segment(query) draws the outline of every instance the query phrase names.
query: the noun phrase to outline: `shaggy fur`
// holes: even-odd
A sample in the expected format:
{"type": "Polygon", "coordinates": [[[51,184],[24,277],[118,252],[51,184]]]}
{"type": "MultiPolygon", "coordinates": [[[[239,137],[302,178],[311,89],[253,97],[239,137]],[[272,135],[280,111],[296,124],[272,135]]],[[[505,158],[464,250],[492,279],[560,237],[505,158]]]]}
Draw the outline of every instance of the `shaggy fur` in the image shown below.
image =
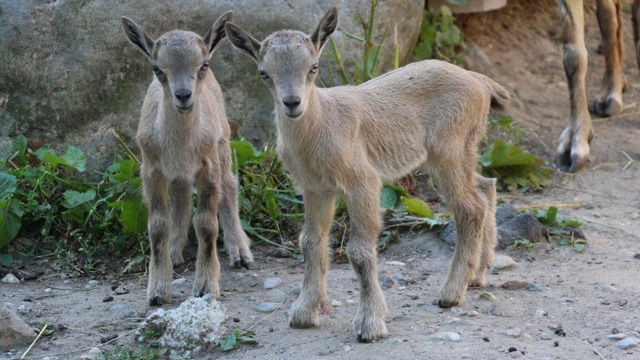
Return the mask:
{"type": "Polygon", "coordinates": [[[336,195],[344,196],[352,223],[347,254],[359,280],[360,301],[353,323],[358,339],[367,343],[387,335],[384,317],[388,309],[376,275],[376,240],[381,227],[379,197],[382,181],[396,179],[416,169],[428,171],[445,197],[456,219],[458,238],[448,277],[438,296],[438,303],[446,308],[462,302],[467,285],[484,286],[485,270],[490,266],[495,246],[495,180],[482,178],[476,171],[478,141],[484,131],[489,107],[502,108],[510,101],[509,95],[501,86],[484,76],[441,61],[425,61],[408,65],[358,86],[344,86],[324,89],[314,86],[318,60],[324,45],[338,25],[337,9],[333,7],[310,36],[296,31],[278,31],[260,43],[235,24],[228,23],[224,26],[232,44],[252,57],[257,63],[260,74],[274,97],[278,138],[278,153],[297,184],[302,188],[306,212],[305,222],[300,238],[306,266],[301,294],[290,310],[290,326],[300,328],[317,326],[319,322],[317,311],[326,300],[326,276],[328,265],[328,237],[333,217],[336,195]]]}
{"type": "Polygon", "coordinates": [[[141,174],[145,199],[149,210],[148,228],[151,246],[151,257],[147,298],[152,306],[171,301],[170,285],[173,278],[173,264],[183,263],[182,249],[186,243],[191,214],[191,198],[194,181],[198,191],[197,209],[193,221],[198,241],[198,250],[193,293],[197,297],[209,293],[219,297],[220,266],[216,252],[216,241],[218,230],[218,212],[224,233],[224,240],[232,266],[250,267],[253,261],[248,238],[241,227],[238,212],[236,180],[231,170],[230,131],[226,116],[221,90],[213,74],[208,68],[210,58],[225,37],[224,24],[232,19],[232,12],[227,12],[218,19],[204,38],[187,31],[172,31],[163,35],[155,42],[136,24],[128,18],[121,19],[128,39],[150,60],[156,74],[144,99],[137,136],[143,163],[141,174]]]}

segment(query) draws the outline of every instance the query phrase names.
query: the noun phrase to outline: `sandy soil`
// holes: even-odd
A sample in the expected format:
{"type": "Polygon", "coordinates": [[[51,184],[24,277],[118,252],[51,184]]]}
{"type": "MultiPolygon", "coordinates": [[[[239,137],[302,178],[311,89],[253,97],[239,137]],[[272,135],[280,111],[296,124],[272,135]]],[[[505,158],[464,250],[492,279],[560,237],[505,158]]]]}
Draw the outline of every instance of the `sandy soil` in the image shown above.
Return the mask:
{"type": "MultiPolygon", "coordinates": [[[[640,359],[640,348],[621,350],[606,336],[616,331],[628,334],[640,325],[640,260],[633,256],[640,251],[640,123],[637,106],[624,111],[631,115],[595,124],[596,136],[592,143],[592,157],[588,168],[577,174],[555,173],[553,185],[541,193],[520,195],[501,193],[499,198],[516,206],[540,204],[590,204],[589,208],[561,210],[582,220],[588,236],[588,246],[582,253],[550,243],[537,244],[531,249],[510,249],[499,252],[517,259],[518,264],[514,269],[488,273],[489,290],[497,300],[478,299],[481,290],[468,290],[466,302],[460,307],[444,310],[431,305],[445,277],[453,250],[431,232],[406,234],[399,244],[394,244],[379,256],[379,272],[382,277],[403,278],[385,291],[389,312],[386,322],[391,336],[373,344],[358,344],[351,325],[359,294],[356,277],[348,264],[332,264],[328,277],[329,300],[339,300],[343,304],[320,316],[321,327],[299,331],[288,327],[286,311],[296,296],[285,298],[283,308],[254,327],[257,346],[243,346],[227,354],[216,349],[196,357],[206,359],[497,359],[519,356],[534,359],[640,359]],[[502,289],[501,285],[510,280],[534,282],[544,289],[540,292],[502,289]],[[460,342],[434,341],[429,336],[443,330],[460,334],[460,342]],[[637,160],[626,171],[621,170],[626,162],[622,149],[637,160]],[[403,262],[404,266],[384,264],[391,260],[403,262]],[[566,335],[555,333],[560,326],[566,335]]],[[[558,40],[560,16],[553,0],[511,1],[508,7],[497,12],[460,17],[471,48],[467,51],[470,66],[475,70],[488,74],[508,88],[514,98],[514,104],[508,112],[525,131],[527,148],[547,160],[552,160],[557,139],[566,124],[569,113],[568,93],[562,63],[562,47],[558,40]]],[[[131,291],[124,295],[113,295],[111,279],[100,279],[97,285],[87,288],[89,278],[62,279],[59,274],[16,285],[0,284],[1,301],[25,306],[24,319],[30,323],[48,322],[68,327],[40,340],[31,352],[32,358],[99,345],[101,337],[111,334],[125,334],[148,309],[145,299],[145,279],[135,277],[120,280],[131,291]],[[124,311],[134,311],[133,319],[121,319],[124,311]],[[116,303],[125,305],[123,310],[109,310],[116,303]],[[115,296],[113,302],[103,303],[105,296],[115,296]],[[25,297],[34,301],[23,303],[25,297]]],[[[256,246],[258,268],[241,276],[223,262],[222,300],[238,328],[248,328],[266,316],[255,309],[259,302],[283,300],[261,287],[265,277],[280,277],[283,283],[276,288],[285,293],[303,280],[303,264],[294,258],[281,259],[269,256],[270,247],[256,246]]],[[[592,97],[598,89],[605,61],[595,51],[599,42],[599,32],[595,16],[595,1],[585,1],[586,35],[589,53],[588,98],[592,97]]],[[[640,80],[634,54],[628,51],[625,56],[625,71],[631,87],[623,97],[626,105],[640,101],[640,80]]],[[[182,274],[188,281],[174,288],[177,296],[174,306],[187,297],[193,272],[188,266],[182,274]]],[[[624,19],[626,49],[632,49],[630,16],[627,12],[624,19]]],[[[127,335],[116,344],[137,348],[133,335],[127,335]]],[[[54,359],[78,358],[78,353],[50,356],[54,359]]]]}

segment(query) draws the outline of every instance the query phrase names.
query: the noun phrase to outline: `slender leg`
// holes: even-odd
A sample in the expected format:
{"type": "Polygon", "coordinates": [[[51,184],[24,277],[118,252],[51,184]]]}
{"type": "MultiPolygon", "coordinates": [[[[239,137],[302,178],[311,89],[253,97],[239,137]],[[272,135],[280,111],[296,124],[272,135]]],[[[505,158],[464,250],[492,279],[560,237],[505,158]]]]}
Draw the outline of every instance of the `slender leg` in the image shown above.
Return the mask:
{"type": "Polygon", "coordinates": [[[640,0],[634,0],[632,8],[632,18],[633,28],[634,44],[637,62],[640,69],[640,27],[639,23],[640,17],[640,0]]]}
{"type": "Polygon", "coordinates": [[[557,0],[558,4],[563,12],[564,64],[569,86],[571,109],[570,122],[560,136],[557,152],[556,163],[559,168],[573,172],[577,171],[585,165],[589,151],[589,144],[593,136],[593,127],[587,105],[585,83],[585,79],[587,67],[587,52],[584,41],[584,30],[583,7],[581,0],[557,0]]]}
{"type": "Polygon", "coordinates": [[[188,235],[188,231],[191,218],[191,199],[192,183],[184,179],[174,179],[169,185],[169,194],[170,212],[172,221],[171,238],[171,258],[174,265],[178,265],[184,262],[182,253],[183,249],[186,244],[188,235]]]}
{"type": "Polygon", "coordinates": [[[328,268],[328,238],[334,214],[335,200],[335,195],[331,193],[316,193],[305,190],[303,196],[305,204],[305,222],[300,237],[300,242],[305,262],[305,273],[301,292],[299,297],[291,307],[289,316],[290,326],[294,328],[306,328],[320,325],[317,310],[326,302],[326,275],[328,268]]]}
{"type": "Polygon", "coordinates": [[[491,265],[495,253],[496,241],[497,243],[496,234],[495,209],[496,209],[496,179],[487,179],[475,173],[476,183],[479,194],[483,196],[486,204],[486,211],[483,226],[482,249],[479,268],[475,275],[469,284],[470,287],[484,287],[486,284],[485,275],[486,271],[491,265]]]}
{"type": "Polygon", "coordinates": [[[222,172],[221,191],[221,200],[219,206],[219,215],[220,221],[223,231],[224,242],[228,252],[231,266],[238,268],[243,267],[250,269],[254,263],[253,256],[249,247],[250,241],[246,234],[242,228],[239,216],[238,201],[238,192],[237,181],[232,172],[231,165],[231,158],[228,144],[221,143],[218,148],[220,152],[220,167],[222,172]]]}
{"type": "Polygon", "coordinates": [[[218,226],[217,211],[220,193],[219,184],[219,170],[217,162],[211,163],[205,165],[196,176],[196,183],[198,191],[198,197],[196,213],[193,220],[196,233],[198,240],[198,248],[195,279],[192,292],[194,296],[202,296],[210,292],[215,298],[219,297],[219,292],[220,264],[217,257],[216,246],[216,242],[218,231],[218,226]]]}
{"type": "Polygon", "coordinates": [[[620,112],[623,108],[622,93],[627,84],[622,70],[623,52],[621,7],[620,0],[597,0],[597,15],[602,36],[602,48],[605,59],[606,69],[603,78],[600,90],[593,100],[591,108],[592,112],[604,116],[611,116],[620,112]]]}
{"type": "Polygon", "coordinates": [[[346,201],[351,223],[351,234],[347,248],[347,255],[357,275],[360,286],[360,302],[355,316],[353,320],[353,324],[358,340],[364,342],[370,342],[382,338],[388,334],[384,320],[387,310],[385,299],[378,281],[376,262],[377,254],[376,244],[381,227],[381,223],[379,203],[379,193],[382,184],[372,168],[368,177],[368,181],[347,190],[346,201]]]}
{"type": "Polygon", "coordinates": [[[151,248],[151,259],[149,269],[149,281],[147,289],[147,299],[151,305],[160,305],[170,302],[171,298],[170,286],[172,279],[173,268],[169,251],[170,245],[169,240],[170,224],[170,220],[167,203],[168,184],[159,171],[154,170],[152,167],[146,165],[142,167],[141,175],[143,184],[144,196],[149,210],[148,229],[151,248]]]}

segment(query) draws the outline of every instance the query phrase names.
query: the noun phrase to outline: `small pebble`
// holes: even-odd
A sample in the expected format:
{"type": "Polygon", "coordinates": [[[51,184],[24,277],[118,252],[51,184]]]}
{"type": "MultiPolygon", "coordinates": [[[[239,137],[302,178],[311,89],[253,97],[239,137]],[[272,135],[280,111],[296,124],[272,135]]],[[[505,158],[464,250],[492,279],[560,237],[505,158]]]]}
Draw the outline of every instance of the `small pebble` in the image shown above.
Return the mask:
{"type": "Polygon", "coordinates": [[[126,305],[124,304],[119,304],[119,303],[111,306],[110,309],[111,311],[115,311],[122,310],[126,308],[126,305]]]}
{"type": "Polygon", "coordinates": [[[21,301],[26,302],[32,302],[32,299],[28,298],[25,298],[21,301]]]}
{"type": "Polygon", "coordinates": [[[478,295],[477,299],[482,299],[490,301],[494,301],[497,300],[496,296],[489,292],[482,292],[482,293],[478,295]]]}
{"type": "Polygon", "coordinates": [[[508,352],[513,352],[517,351],[517,348],[513,347],[510,347],[508,350],[508,352]]]}
{"type": "Polygon", "coordinates": [[[343,305],[342,302],[341,302],[337,300],[332,300],[330,303],[331,306],[335,307],[339,307],[343,305]]]}
{"type": "Polygon", "coordinates": [[[614,341],[616,341],[621,340],[626,338],[628,336],[624,333],[615,333],[617,334],[613,334],[607,335],[607,339],[614,341]]]}
{"type": "Polygon", "coordinates": [[[263,285],[264,289],[271,289],[276,287],[282,283],[282,281],[280,278],[276,277],[272,278],[268,278],[264,280],[264,284],[263,285]]]}
{"type": "Polygon", "coordinates": [[[270,331],[268,332],[273,332],[274,330],[272,326],[270,326],[268,330],[270,331]]]}
{"type": "Polygon", "coordinates": [[[291,250],[290,252],[289,250],[282,248],[277,248],[275,251],[274,256],[278,258],[288,258],[292,256],[291,250]]]}
{"type": "Polygon", "coordinates": [[[101,301],[106,302],[114,301],[112,300],[114,299],[113,296],[107,296],[101,301]]]}
{"type": "Polygon", "coordinates": [[[495,270],[501,270],[513,268],[517,266],[517,262],[512,258],[508,256],[500,254],[495,256],[492,262],[492,268],[495,270]]]}
{"type": "Polygon", "coordinates": [[[204,301],[210,303],[212,299],[213,300],[214,300],[213,295],[210,293],[208,293],[204,295],[200,298],[204,301]]]}
{"type": "Polygon", "coordinates": [[[269,291],[267,295],[269,299],[274,300],[278,300],[283,298],[285,294],[282,290],[277,289],[273,289],[269,291]]]}
{"type": "Polygon", "coordinates": [[[239,323],[240,321],[240,319],[236,317],[234,317],[233,320],[235,323],[239,323]]]}
{"type": "Polygon", "coordinates": [[[508,281],[500,286],[506,290],[519,290],[524,288],[527,287],[528,283],[529,282],[523,281],[511,280],[513,281],[508,281]]]}
{"type": "Polygon", "coordinates": [[[122,318],[130,318],[135,316],[135,312],[133,310],[129,310],[125,312],[122,316],[122,318]]]}
{"type": "Polygon", "coordinates": [[[108,335],[100,338],[100,342],[104,344],[118,337],[118,335],[117,333],[113,333],[113,334],[108,335]]]}
{"type": "Polygon", "coordinates": [[[277,307],[276,303],[264,302],[263,303],[259,303],[255,309],[261,312],[269,312],[274,311],[277,307]]]}
{"type": "Polygon", "coordinates": [[[186,278],[178,278],[174,280],[171,283],[171,285],[178,285],[182,284],[186,282],[186,278]]]}
{"type": "Polygon", "coordinates": [[[515,338],[519,338],[523,334],[523,330],[519,328],[512,328],[505,330],[503,333],[504,335],[515,338]]]}
{"type": "Polygon", "coordinates": [[[97,280],[90,280],[89,282],[88,280],[88,285],[93,286],[98,285],[99,281],[97,280]]]}
{"type": "Polygon", "coordinates": [[[543,340],[551,340],[552,338],[549,334],[545,333],[541,333],[540,335],[540,339],[543,340]]]}
{"type": "Polygon", "coordinates": [[[461,339],[460,335],[456,332],[439,332],[429,336],[429,339],[437,341],[442,341],[457,342],[461,341],[461,339]]]}
{"type": "Polygon", "coordinates": [[[17,311],[21,313],[26,313],[27,311],[27,309],[25,305],[21,305],[17,307],[17,311]]]}
{"type": "Polygon", "coordinates": [[[388,261],[384,264],[391,266],[405,266],[405,263],[398,261],[388,261]]]}
{"type": "Polygon", "coordinates": [[[114,290],[115,294],[120,295],[128,294],[129,292],[129,291],[126,287],[122,286],[119,286],[114,290]]]}
{"type": "Polygon", "coordinates": [[[626,350],[637,346],[640,342],[638,338],[631,337],[620,340],[616,344],[617,347],[622,350],[626,350]]]}
{"type": "Polygon", "coordinates": [[[525,290],[533,292],[539,292],[543,291],[543,288],[536,284],[532,282],[528,282],[525,288],[525,290]]]}
{"type": "Polygon", "coordinates": [[[466,313],[466,315],[470,317],[475,317],[479,316],[479,312],[475,310],[473,310],[466,313]]]}

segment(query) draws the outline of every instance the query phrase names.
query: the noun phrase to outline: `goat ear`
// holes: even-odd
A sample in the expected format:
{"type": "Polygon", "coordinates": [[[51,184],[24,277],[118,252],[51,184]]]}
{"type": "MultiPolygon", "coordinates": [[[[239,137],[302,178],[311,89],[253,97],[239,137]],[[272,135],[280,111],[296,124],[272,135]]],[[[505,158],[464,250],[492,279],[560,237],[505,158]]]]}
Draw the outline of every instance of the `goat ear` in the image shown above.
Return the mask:
{"type": "Polygon", "coordinates": [[[338,11],[335,6],[328,11],[320,22],[318,26],[315,31],[311,35],[311,39],[316,48],[318,52],[321,52],[324,46],[329,38],[333,33],[336,29],[338,24],[338,11]]]}
{"type": "Polygon", "coordinates": [[[223,41],[226,36],[225,28],[225,24],[233,20],[233,15],[232,11],[226,12],[215,21],[211,29],[207,33],[203,39],[209,50],[209,55],[212,55],[215,50],[221,45],[223,41]]]}
{"type": "Polygon", "coordinates": [[[154,40],[147,34],[142,30],[140,26],[130,19],[126,17],[122,17],[122,22],[125,33],[129,41],[143,53],[147,58],[151,59],[151,53],[153,49],[154,45],[154,40]]]}
{"type": "Polygon", "coordinates": [[[252,57],[254,61],[258,62],[258,55],[261,47],[261,43],[255,39],[245,31],[241,28],[233,23],[229,22],[225,24],[225,29],[226,33],[234,47],[245,52],[252,57]]]}

